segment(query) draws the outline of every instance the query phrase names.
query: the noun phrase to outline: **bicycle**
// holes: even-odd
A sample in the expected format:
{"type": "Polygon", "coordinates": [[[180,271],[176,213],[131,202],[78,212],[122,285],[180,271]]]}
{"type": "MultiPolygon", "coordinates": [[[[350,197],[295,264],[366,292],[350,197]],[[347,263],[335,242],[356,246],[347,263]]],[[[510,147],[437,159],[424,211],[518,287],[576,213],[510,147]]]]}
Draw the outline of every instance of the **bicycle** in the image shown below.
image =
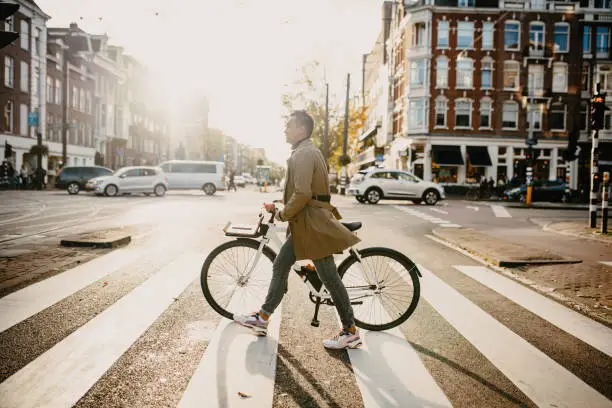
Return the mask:
{"type": "MultiPolygon", "coordinates": [[[[283,244],[277,233],[287,230],[276,225],[273,211],[268,222],[263,222],[266,216],[263,210],[256,225],[236,225],[228,222],[223,229],[225,236],[235,238],[214,248],[204,262],[201,272],[201,286],[206,300],[214,310],[225,318],[233,319],[233,315],[249,313],[259,309],[265,298],[272,273],[272,265],[277,253],[267,244],[272,243],[278,249],[283,244]]],[[[374,331],[387,330],[399,325],[408,319],[416,309],[420,296],[420,271],[408,257],[390,248],[372,247],[358,250],[352,248],[348,249],[349,256],[344,259],[337,269],[347,290],[354,312],[356,325],[361,328],[374,331]],[[372,269],[372,265],[383,267],[382,271],[372,269]],[[406,301],[402,306],[397,304],[406,301]]],[[[316,308],[310,325],[319,327],[318,316],[320,305],[334,306],[331,296],[320,280],[314,266],[298,260],[292,268],[309,288],[309,298],[316,308]]],[[[362,227],[361,221],[342,224],[353,233],[362,227]]]]}

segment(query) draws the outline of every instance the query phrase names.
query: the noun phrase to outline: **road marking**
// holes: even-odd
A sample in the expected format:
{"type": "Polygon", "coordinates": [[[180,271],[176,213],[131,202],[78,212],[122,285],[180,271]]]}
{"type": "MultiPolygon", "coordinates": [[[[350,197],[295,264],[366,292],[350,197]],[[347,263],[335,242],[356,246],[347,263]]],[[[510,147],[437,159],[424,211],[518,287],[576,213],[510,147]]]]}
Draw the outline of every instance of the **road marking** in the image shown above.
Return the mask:
{"type": "Polygon", "coordinates": [[[499,218],[512,218],[512,216],[504,206],[500,205],[491,205],[491,207],[495,216],[499,218]]]}
{"type": "Polygon", "coordinates": [[[479,207],[475,206],[466,206],[466,208],[471,209],[475,211],[479,211],[479,207]]]}
{"type": "Polygon", "coordinates": [[[133,249],[119,249],[47,279],[10,294],[0,299],[0,332],[4,331],[69,296],[81,289],[137,259],[145,253],[143,248],[133,249]]]}
{"type": "Polygon", "coordinates": [[[447,223],[449,224],[440,224],[441,227],[454,228],[460,228],[461,226],[462,225],[451,223],[447,223]]]}
{"type": "MultiPolygon", "coordinates": [[[[394,208],[427,221],[437,224],[444,227],[460,227],[460,225],[454,224],[449,221],[438,218],[429,214],[424,213],[414,209],[400,206],[394,206],[394,208]]],[[[433,210],[435,209],[430,209],[433,210]]]]}
{"type": "Polygon", "coordinates": [[[436,212],[438,213],[447,215],[448,213],[449,212],[440,209],[434,208],[430,208],[430,211],[436,212]]]}
{"type": "Polygon", "coordinates": [[[196,371],[191,378],[179,404],[178,408],[203,407],[272,407],[276,370],[277,352],[280,333],[280,324],[283,306],[279,306],[270,321],[267,336],[261,337],[255,335],[245,328],[225,318],[220,322],[214,335],[208,345],[196,371]],[[241,392],[250,396],[247,400],[240,397],[237,392],[241,392]]]}
{"type": "Polygon", "coordinates": [[[417,265],[428,285],[423,285],[422,289],[425,300],[465,338],[472,344],[531,400],[538,406],[576,407],[580,406],[597,407],[609,407],[611,401],[550,358],[544,353],[510,330],[421,265],[417,265]]]}
{"type": "Polygon", "coordinates": [[[612,266],[612,261],[600,261],[600,263],[608,266],[612,266]]]}
{"type": "Polygon", "coordinates": [[[0,386],[0,398],[3,408],[18,407],[22,408],[46,406],[59,407],[73,406],[101,377],[112,365],[167,308],[182,291],[198,276],[203,257],[199,254],[187,254],[178,258],[107,309],[3,382],[0,386]]]}
{"type": "Polygon", "coordinates": [[[481,266],[453,266],[454,268],[512,301],[517,304],[584,342],[612,357],[612,330],[544,296],[485,267],[481,266]]]}

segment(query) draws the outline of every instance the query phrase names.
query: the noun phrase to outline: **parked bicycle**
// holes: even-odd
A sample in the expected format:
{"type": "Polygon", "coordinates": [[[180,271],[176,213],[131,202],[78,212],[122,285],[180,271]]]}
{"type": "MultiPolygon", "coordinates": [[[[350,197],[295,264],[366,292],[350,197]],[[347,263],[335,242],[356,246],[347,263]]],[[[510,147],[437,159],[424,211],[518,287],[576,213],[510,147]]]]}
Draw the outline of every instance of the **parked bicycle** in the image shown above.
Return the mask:
{"type": "MultiPolygon", "coordinates": [[[[206,300],[214,310],[226,318],[233,319],[233,315],[249,313],[259,308],[265,299],[272,274],[272,265],[277,253],[267,244],[273,244],[277,251],[283,243],[277,234],[287,230],[276,225],[273,212],[266,223],[263,210],[256,225],[239,225],[228,223],[223,230],[225,235],[234,239],[224,243],[213,250],[204,262],[201,273],[201,285],[206,300]]],[[[416,309],[420,296],[419,270],[409,258],[394,249],[380,247],[372,247],[359,250],[348,248],[349,255],[340,264],[338,271],[349,295],[350,301],[353,306],[356,324],[360,328],[377,331],[390,329],[403,323],[416,309]]],[[[321,304],[334,306],[331,296],[320,280],[314,265],[297,262],[292,268],[309,288],[309,298],[315,305],[314,315],[310,324],[319,327],[318,313],[321,304]]],[[[342,224],[354,233],[362,227],[361,221],[342,224]]]]}

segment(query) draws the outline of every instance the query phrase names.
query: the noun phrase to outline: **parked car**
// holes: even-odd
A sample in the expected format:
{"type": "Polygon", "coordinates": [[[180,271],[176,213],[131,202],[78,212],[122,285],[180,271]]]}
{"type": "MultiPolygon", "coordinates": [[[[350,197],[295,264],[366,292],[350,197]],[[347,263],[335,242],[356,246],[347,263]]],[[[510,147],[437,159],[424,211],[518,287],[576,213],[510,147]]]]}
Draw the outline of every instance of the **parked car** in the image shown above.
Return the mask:
{"type": "MultiPolygon", "coordinates": [[[[565,193],[565,182],[554,180],[537,180],[533,182],[532,201],[556,201],[565,202],[568,198],[565,193]]],[[[527,194],[527,184],[520,185],[522,186],[509,189],[504,192],[503,198],[508,201],[517,200],[524,202],[527,194]]]]}
{"type": "Polygon", "coordinates": [[[143,193],[146,195],[154,194],[159,197],[164,196],[168,188],[168,183],[167,178],[161,169],[156,167],[139,166],[121,168],[111,175],[95,178],[91,180],[87,183],[86,189],[93,192],[98,195],[115,196],[118,194],[133,193],[143,193]]]}
{"type": "Polygon", "coordinates": [[[246,179],[242,176],[236,175],[234,178],[234,182],[237,187],[245,187],[246,185],[246,179]]]}
{"type": "Polygon", "coordinates": [[[201,189],[208,195],[212,195],[217,191],[226,190],[226,179],[224,175],[224,162],[202,161],[172,160],[161,163],[159,166],[168,178],[168,189],[172,190],[181,189],[201,189]]]}
{"type": "Polygon", "coordinates": [[[423,201],[428,205],[434,205],[439,201],[445,198],[445,193],[443,187],[437,184],[431,182],[427,182],[408,172],[398,170],[373,169],[360,171],[351,179],[347,194],[354,195],[358,202],[374,204],[378,203],[381,199],[410,200],[417,204],[423,201]]]}
{"type": "Polygon", "coordinates": [[[77,166],[73,167],[63,167],[58,173],[55,179],[55,187],[58,189],[66,189],[69,194],[75,195],[85,188],[88,181],[94,178],[111,175],[113,171],[107,168],[99,166],[77,166]]]}

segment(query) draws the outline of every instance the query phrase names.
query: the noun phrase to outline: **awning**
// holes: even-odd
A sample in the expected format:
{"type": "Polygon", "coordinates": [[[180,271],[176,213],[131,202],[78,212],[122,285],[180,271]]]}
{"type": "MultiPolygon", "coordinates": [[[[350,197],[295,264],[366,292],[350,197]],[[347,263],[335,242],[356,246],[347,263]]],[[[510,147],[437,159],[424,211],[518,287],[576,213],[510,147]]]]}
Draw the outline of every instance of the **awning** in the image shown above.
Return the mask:
{"type": "Polygon", "coordinates": [[[433,161],[438,165],[463,165],[464,163],[459,146],[455,146],[433,145],[432,148],[433,161]]]}
{"type": "Polygon", "coordinates": [[[491,166],[492,164],[489,154],[487,146],[467,146],[467,156],[472,166],[491,166]]]}

